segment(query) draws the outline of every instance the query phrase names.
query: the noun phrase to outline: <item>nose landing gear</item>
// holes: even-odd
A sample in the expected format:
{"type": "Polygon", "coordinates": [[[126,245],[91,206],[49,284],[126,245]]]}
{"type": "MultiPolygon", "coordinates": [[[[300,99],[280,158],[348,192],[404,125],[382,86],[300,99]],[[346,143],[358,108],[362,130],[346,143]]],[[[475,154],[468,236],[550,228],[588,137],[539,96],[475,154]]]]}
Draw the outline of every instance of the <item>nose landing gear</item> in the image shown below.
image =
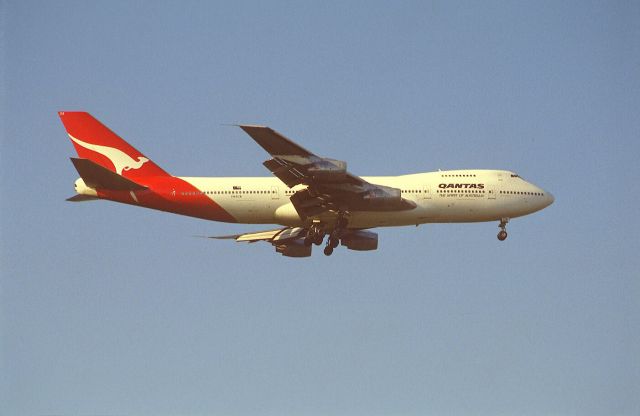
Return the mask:
{"type": "Polygon", "coordinates": [[[507,238],[508,235],[506,229],[506,225],[509,221],[509,218],[502,218],[499,227],[501,230],[497,235],[498,240],[503,241],[507,238]]]}

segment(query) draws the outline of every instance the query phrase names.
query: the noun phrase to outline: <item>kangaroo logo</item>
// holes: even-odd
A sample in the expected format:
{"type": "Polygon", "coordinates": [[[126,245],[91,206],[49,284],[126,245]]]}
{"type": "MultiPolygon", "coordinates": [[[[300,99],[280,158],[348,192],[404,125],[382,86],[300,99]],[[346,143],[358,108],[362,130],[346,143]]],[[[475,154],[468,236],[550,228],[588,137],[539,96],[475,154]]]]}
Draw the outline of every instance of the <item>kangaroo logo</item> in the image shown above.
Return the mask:
{"type": "Polygon", "coordinates": [[[110,147],[87,143],[76,138],[69,134],[72,141],[85,148],[103,155],[111,161],[115,168],[117,174],[121,175],[123,170],[125,171],[137,169],[150,160],[142,156],[137,156],[137,161],[122,151],[118,149],[110,147]]]}

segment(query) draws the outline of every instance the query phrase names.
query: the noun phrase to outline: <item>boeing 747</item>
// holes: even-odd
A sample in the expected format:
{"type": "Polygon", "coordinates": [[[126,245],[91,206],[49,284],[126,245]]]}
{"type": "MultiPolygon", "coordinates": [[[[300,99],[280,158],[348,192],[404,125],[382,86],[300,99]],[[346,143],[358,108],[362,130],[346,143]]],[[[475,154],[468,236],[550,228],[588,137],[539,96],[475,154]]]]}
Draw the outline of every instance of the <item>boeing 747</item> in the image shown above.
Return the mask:
{"type": "Polygon", "coordinates": [[[379,236],[370,230],[377,227],[405,226],[429,223],[462,223],[498,221],[500,230],[497,236],[501,242],[507,238],[506,225],[512,219],[536,212],[554,203],[554,196],[511,171],[467,169],[419,173],[396,176],[359,177],[349,172],[345,161],[318,156],[266,126],[238,125],[272,157],[262,164],[276,177],[178,177],[168,173],[86,112],[60,111],[59,115],[79,158],[70,158],[80,176],[75,183],[76,194],[68,201],[82,201],[102,199],[214,221],[253,224],[279,224],[277,229],[212,238],[231,239],[240,242],[267,242],[274,246],[277,253],[291,257],[307,257],[311,255],[313,245],[321,245],[326,240],[324,254],[328,256],[340,245],[352,250],[377,250],[379,236]]]}

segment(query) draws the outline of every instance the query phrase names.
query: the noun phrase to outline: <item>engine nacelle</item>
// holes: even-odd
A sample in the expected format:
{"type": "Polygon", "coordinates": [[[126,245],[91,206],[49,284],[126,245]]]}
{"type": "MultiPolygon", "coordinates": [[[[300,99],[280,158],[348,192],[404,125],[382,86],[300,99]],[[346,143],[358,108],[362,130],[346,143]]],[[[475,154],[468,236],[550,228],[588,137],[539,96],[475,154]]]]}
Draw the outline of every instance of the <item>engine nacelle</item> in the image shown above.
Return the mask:
{"type": "Polygon", "coordinates": [[[372,232],[360,230],[360,231],[351,232],[344,236],[341,240],[341,244],[351,250],[363,251],[376,250],[378,247],[378,235],[372,232]]]}
{"type": "Polygon", "coordinates": [[[312,248],[311,246],[305,246],[302,238],[297,240],[292,240],[285,243],[279,244],[275,246],[276,252],[280,253],[284,256],[291,257],[307,257],[311,256],[312,248]]]}
{"type": "Polygon", "coordinates": [[[400,189],[377,185],[376,187],[368,190],[362,197],[363,201],[370,207],[375,209],[386,208],[391,208],[397,206],[402,200],[401,190],[400,189]]]}
{"type": "Polygon", "coordinates": [[[310,175],[315,179],[322,182],[331,182],[340,181],[346,177],[347,162],[326,158],[319,161],[315,162],[310,166],[306,168],[308,174],[310,175]]]}

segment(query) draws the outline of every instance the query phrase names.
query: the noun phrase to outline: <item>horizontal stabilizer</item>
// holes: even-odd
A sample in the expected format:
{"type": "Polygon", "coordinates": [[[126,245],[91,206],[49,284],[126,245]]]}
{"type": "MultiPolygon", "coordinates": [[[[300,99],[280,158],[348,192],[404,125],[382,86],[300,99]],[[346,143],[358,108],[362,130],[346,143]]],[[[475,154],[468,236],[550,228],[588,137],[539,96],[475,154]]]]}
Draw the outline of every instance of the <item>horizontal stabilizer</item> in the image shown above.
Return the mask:
{"type": "Polygon", "coordinates": [[[95,196],[78,194],[66,199],[66,201],[75,202],[80,202],[97,200],[101,199],[95,196]]]}
{"type": "Polygon", "coordinates": [[[70,158],[79,174],[87,186],[94,188],[124,191],[131,191],[148,189],[146,187],[136,183],[88,159],[74,158],[70,158]]]}

